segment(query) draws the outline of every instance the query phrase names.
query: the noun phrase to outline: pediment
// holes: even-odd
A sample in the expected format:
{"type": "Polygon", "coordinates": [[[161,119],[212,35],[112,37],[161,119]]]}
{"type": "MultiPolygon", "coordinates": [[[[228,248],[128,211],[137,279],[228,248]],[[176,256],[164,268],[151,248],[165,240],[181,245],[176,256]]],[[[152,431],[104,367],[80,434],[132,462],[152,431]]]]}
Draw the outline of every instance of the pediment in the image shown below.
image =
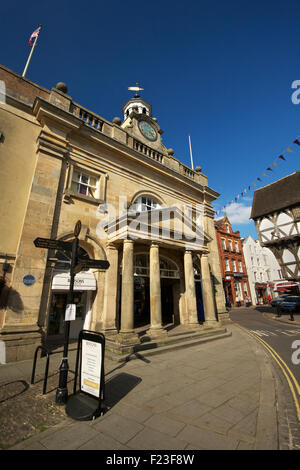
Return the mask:
{"type": "Polygon", "coordinates": [[[162,208],[141,212],[129,211],[117,217],[107,218],[98,224],[98,228],[105,232],[107,236],[107,240],[112,242],[117,240],[126,239],[145,241],[156,241],[162,244],[172,245],[194,250],[199,250],[205,247],[212,239],[204,230],[204,220],[203,213],[199,210],[197,222],[190,215],[187,210],[183,211],[180,207],[176,206],[162,208]]]}

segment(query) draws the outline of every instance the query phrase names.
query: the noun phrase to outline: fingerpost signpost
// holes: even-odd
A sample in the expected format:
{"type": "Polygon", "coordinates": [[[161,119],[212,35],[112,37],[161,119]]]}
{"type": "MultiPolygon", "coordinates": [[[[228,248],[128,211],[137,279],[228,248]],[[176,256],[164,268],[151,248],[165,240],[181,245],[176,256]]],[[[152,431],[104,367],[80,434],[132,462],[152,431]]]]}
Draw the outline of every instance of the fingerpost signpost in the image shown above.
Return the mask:
{"type": "MultiPolygon", "coordinates": [[[[53,249],[71,252],[70,279],[70,283],[67,300],[67,305],[66,312],[73,312],[77,308],[74,304],[74,279],[76,274],[82,270],[91,268],[98,269],[109,269],[109,262],[105,260],[98,260],[82,259],[78,257],[79,238],[78,240],[81,229],[81,221],[79,220],[76,224],[74,230],[74,238],[73,242],[67,242],[53,239],[37,238],[34,241],[34,245],[39,248],[53,249]]],[[[69,336],[70,330],[70,321],[68,316],[66,315],[64,323],[64,344],[63,357],[60,365],[59,374],[59,384],[56,393],[56,404],[66,404],[68,397],[67,381],[69,368],[68,361],[69,336]]]]}

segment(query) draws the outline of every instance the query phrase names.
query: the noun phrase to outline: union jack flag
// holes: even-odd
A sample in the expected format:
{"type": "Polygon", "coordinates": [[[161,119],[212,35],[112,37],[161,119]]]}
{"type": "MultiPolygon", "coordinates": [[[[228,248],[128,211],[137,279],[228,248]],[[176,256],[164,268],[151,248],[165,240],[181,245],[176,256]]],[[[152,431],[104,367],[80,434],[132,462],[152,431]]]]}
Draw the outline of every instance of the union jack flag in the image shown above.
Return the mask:
{"type": "Polygon", "coordinates": [[[38,37],[41,27],[41,24],[31,35],[29,41],[29,45],[32,46],[33,44],[33,39],[38,37]]]}

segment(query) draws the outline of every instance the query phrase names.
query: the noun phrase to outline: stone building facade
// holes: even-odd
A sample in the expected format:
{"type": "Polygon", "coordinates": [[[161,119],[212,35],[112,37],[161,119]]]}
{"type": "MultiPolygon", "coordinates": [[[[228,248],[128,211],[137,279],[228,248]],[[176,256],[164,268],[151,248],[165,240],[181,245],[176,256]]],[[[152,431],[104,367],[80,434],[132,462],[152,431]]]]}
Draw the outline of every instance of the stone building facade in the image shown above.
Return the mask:
{"type": "Polygon", "coordinates": [[[215,225],[221,270],[225,295],[231,305],[244,305],[247,298],[250,297],[250,292],[246,267],[243,254],[242,243],[239,231],[234,232],[227,216],[215,221],[215,225]]]}
{"type": "Polygon", "coordinates": [[[42,342],[59,341],[62,337],[69,280],[70,258],[69,253],[35,247],[34,240],[39,237],[72,242],[76,221],[81,220],[82,229],[78,238],[82,257],[108,260],[111,267],[106,271],[92,269],[78,273],[75,278],[76,320],[71,322],[70,337],[75,339],[82,328],[104,332],[118,347],[130,347],[138,342],[137,327],[147,326],[150,337],[165,336],[167,324],[181,324],[189,328],[219,327],[226,313],[213,216],[212,203],[219,194],[208,186],[206,177],[199,168],[193,170],[183,164],[162,143],[162,130],[153,116],[151,106],[139,96],[130,99],[123,107],[123,119],[117,118],[110,122],[73,101],[62,82],[50,91],[0,65],[0,81],[5,84],[5,98],[0,101],[1,165],[0,179],[2,191],[0,250],[0,268],[9,264],[1,294],[0,339],[7,362],[32,357],[35,347],[42,342]],[[199,315],[199,295],[205,316],[199,315]]]}

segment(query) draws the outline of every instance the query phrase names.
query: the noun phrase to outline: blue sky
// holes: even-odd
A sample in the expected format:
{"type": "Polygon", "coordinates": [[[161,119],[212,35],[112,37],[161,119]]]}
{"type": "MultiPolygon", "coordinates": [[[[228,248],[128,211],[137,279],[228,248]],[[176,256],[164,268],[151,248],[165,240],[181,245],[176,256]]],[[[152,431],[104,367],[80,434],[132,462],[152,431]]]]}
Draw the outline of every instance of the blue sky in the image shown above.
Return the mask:
{"type": "Polygon", "coordinates": [[[191,1],[165,0],[146,2],[98,2],[60,1],[57,5],[33,1],[2,4],[1,45],[1,63],[21,74],[29,53],[28,38],[33,31],[42,23],[42,30],[27,74],[28,78],[51,90],[59,80],[67,83],[69,93],[75,101],[109,120],[121,115],[121,106],[133,95],[127,88],[137,82],[144,88],[143,97],[152,104],[153,114],[164,131],[163,142],[167,148],[173,148],[177,158],[190,166],[188,133],[191,137],[194,165],[200,165],[207,176],[209,185],[221,195],[214,205],[217,211],[251,185],[251,192],[226,209],[235,230],[240,230],[242,236],[257,236],[253,222],[248,221],[255,180],[257,188],[283,177],[299,169],[300,147],[292,143],[300,133],[300,104],[292,104],[292,82],[300,79],[300,1],[286,0],[268,1],[264,0],[242,1],[207,0],[191,1]],[[285,161],[277,158],[282,154],[287,157],[285,161]],[[287,147],[292,149],[294,153],[285,153],[287,147]],[[274,171],[265,171],[270,166],[274,171]]]}

